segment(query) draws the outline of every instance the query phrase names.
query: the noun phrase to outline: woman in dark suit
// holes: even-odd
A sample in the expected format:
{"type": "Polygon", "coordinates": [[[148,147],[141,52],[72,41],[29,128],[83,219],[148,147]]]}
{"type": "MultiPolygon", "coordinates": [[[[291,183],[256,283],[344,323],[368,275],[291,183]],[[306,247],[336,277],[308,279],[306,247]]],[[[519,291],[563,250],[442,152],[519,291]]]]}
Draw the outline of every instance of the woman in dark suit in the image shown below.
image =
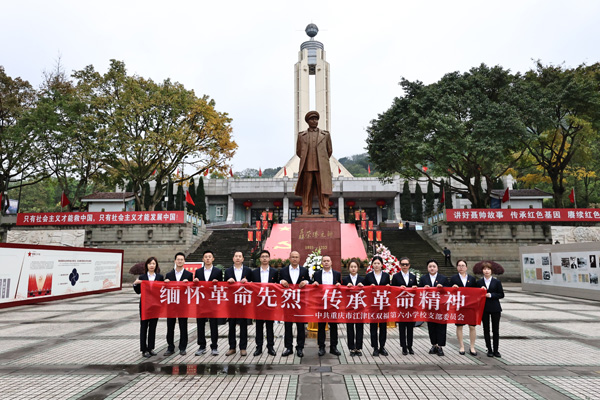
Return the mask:
{"type": "MultiPolygon", "coordinates": [[[[154,351],[156,330],[158,319],[150,319],[148,320],[141,320],[140,333],[140,349],[143,354],[146,358],[157,355],[154,351]]],[[[149,257],[145,263],[145,273],[139,276],[137,280],[133,284],[134,291],[138,294],[141,294],[141,282],[145,280],[152,281],[164,281],[164,277],[159,273],[160,271],[158,260],[154,257],[149,257]]],[[[141,315],[141,298],[140,300],[140,317],[141,315]]]]}
{"type": "MultiPolygon", "coordinates": [[[[364,323],[347,323],[347,337],[349,350],[351,356],[362,356],[363,335],[364,329],[364,323]]],[[[358,259],[353,258],[348,265],[349,275],[343,278],[342,284],[350,287],[355,286],[360,287],[364,286],[364,278],[358,275],[358,271],[360,263],[358,259]]]]}
{"type": "MultiPolygon", "coordinates": [[[[477,287],[476,279],[474,276],[467,274],[467,262],[461,259],[457,261],[456,266],[458,273],[450,278],[450,285],[455,288],[464,287],[477,287]]],[[[470,354],[476,357],[477,353],[475,348],[476,332],[476,325],[469,325],[470,354]]],[[[464,355],[465,353],[463,338],[463,328],[464,324],[456,324],[456,334],[460,347],[459,354],[464,355]]]]}
{"type": "MultiPolygon", "coordinates": [[[[428,354],[436,354],[439,356],[444,356],[443,347],[445,346],[446,342],[447,325],[433,322],[427,322],[429,334],[430,342],[432,346],[428,354]]],[[[437,261],[430,259],[427,263],[428,274],[421,276],[418,286],[428,288],[440,288],[448,286],[448,279],[443,275],[438,273],[438,269],[439,269],[437,261]]]]}
{"type": "Polygon", "coordinates": [[[487,290],[485,307],[482,318],[482,322],[488,357],[502,357],[498,351],[499,343],[499,324],[502,310],[499,299],[505,298],[502,285],[500,281],[492,276],[492,265],[488,262],[482,262],[482,268],[483,278],[477,281],[477,286],[485,288],[487,290]],[[490,338],[490,319],[491,319],[493,338],[493,347],[490,338]]]}
{"type": "MultiPolygon", "coordinates": [[[[378,355],[388,356],[389,354],[385,348],[385,346],[387,335],[387,325],[386,321],[381,323],[370,323],[371,344],[373,348],[373,356],[380,356],[378,355]],[[378,327],[379,329],[379,336],[378,333],[378,327]]],[[[382,270],[383,266],[383,259],[379,256],[374,256],[372,259],[371,264],[373,271],[367,274],[365,278],[365,286],[371,285],[372,286],[390,286],[390,275],[382,270]]]]}

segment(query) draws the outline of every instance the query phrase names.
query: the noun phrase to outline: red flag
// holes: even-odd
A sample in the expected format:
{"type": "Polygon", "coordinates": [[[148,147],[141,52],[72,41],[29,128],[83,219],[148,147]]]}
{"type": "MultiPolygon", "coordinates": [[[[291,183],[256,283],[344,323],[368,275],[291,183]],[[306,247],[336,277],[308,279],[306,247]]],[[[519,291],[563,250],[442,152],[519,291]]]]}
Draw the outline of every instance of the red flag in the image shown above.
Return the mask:
{"type": "Polygon", "coordinates": [[[152,174],[153,175],[155,175],[157,171],[156,169],[155,169],[152,174]]]}
{"type": "Polygon", "coordinates": [[[341,174],[341,169],[338,165],[338,174],[341,174]]]}
{"type": "Polygon", "coordinates": [[[423,172],[425,172],[429,169],[428,168],[427,166],[423,166],[422,168],[423,172]]]}
{"type": "Polygon", "coordinates": [[[186,190],[186,202],[192,205],[193,206],[195,206],[195,204],[189,192],[189,191],[186,190]]]}
{"type": "Polygon", "coordinates": [[[573,187],[572,190],[570,194],[569,195],[569,199],[571,203],[575,203],[575,192],[573,187]]]}
{"type": "Polygon", "coordinates": [[[510,200],[510,195],[509,188],[506,188],[506,189],[503,195],[502,199],[502,203],[506,202],[510,200]]]}
{"type": "Polygon", "coordinates": [[[442,204],[445,204],[445,187],[442,192],[441,201],[442,204]]]}
{"type": "Polygon", "coordinates": [[[371,171],[370,167],[370,163],[368,166],[368,173],[370,176],[371,171]]]}
{"type": "Polygon", "coordinates": [[[258,172],[259,177],[262,177],[262,171],[260,167],[259,170],[259,174],[258,172]]]}
{"type": "Polygon", "coordinates": [[[69,199],[68,199],[63,190],[61,197],[61,207],[65,207],[69,205],[70,203],[69,199]]]}
{"type": "Polygon", "coordinates": [[[209,169],[207,168],[204,173],[204,176],[207,176],[209,173],[209,169]]]}
{"type": "Polygon", "coordinates": [[[231,177],[235,177],[234,176],[231,166],[230,169],[229,173],[231,177]]]}
{"type": "Polygon", "coordinates": [[[285,166],[284,167],[284,176],[287,176],[287,170],[285,166]]]}

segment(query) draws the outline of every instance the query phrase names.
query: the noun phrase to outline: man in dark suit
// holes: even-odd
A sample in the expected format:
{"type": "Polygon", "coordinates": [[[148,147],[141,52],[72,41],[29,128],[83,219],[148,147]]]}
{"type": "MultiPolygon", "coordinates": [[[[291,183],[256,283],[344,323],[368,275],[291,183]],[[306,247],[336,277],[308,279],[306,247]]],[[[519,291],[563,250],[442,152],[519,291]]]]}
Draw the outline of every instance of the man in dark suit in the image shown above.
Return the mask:
{"type": "MultiPolygon", "coordinates": [[[[332,269],[332,261],[330,256],[324,255],[322,258],[323,269],[315,272],[313,276],[313,284],[317,286],[320,284],[340,286],[341,284],[341,273],[332,269]]],[[[329,323],[330,329],[330,353],[340,357],[341,352],[337,349],[338,337],[337,323],[329,323]]],[[[325,331],[327,322],[318,322],[318,342],[319,350],[318,355],[321,356],[325,355],[325,341],[326,333],[325,331]]]]}
{"type": "MultiPolygon", "coordinates": [[[[256,268],[252,271],[252,282],[263,283],[276,284],[279,280],[279,275],[278,270],[269,266],[270,258],[270,252],[266,250],[262,250],[259,256],[260,263],[260,267],[256,268]]],[[[262,354],[262,350],[264,335],[264,327],[266,324],[267,348],[267,353],[272,356],[276,355],[274,348],[274,321],[270,320],[260,320],[256,319],[256,349],[253,355],[258,356],[262,354]]]]}
{"type": "MultiPolygon", "coordinates": [[[[417,280],[415,275],[409,272],[410,268],[410,260],[406,257],[402,257],[400,261],[401,272],[393,275],[391,286],[398,286],[402,288],[413,287],[417,287],[417,280]]],[[[399,328],[400,336],[400,342],[402,349],[402,355],[415,354],[412,348],[413,340],[413,336],[414,322],[398,322],[397,324],[399,328]]]]}
{"type": "MultiPolygon", "coordinates": [[[[283,287],[288,288],[290,284],[297,284],[300,289],[307,285],[310,279],[308,269],[299,265],[300,259],[300,254],[296,251],[291,251],[289,259],[291,264],[281,269],[280,274],[280,283],[283,287]]],[[[293,353],[293,322],[285,322],[284,325],[285,330],[284,339],[285,350],[283,351],[282,356],[286,357],[293,353]]],[[[298,358],[304,356],[303,350],[305,342],[305,324],[301,322],[296,323],[297,331],[297,344],[296,349],[298,358]]]]}
{"type": "MultiPolygon", "coordinates": [[[[247,356],[247,330],[248,320],[239,318],[229,318],[229,334],[228,332],[229,349],[226,354],[227,357],[236,353],[236,325],[240,325],[240,356],[247,356]]],[[[252,280],[251,274],[252,272],[250,268],[243,265],[244,257],[242,251],[236,250],[234,252],[233,259],[234,265],[231,267],[225,270],[225,276],[224,280],[230,283],[234,283],[238,282],[243,283],[251,282],[252,280]]]]}
{"type": "MultiPolygon", "coordinates": [[[[218,318],[196,318],[198,336],[197,341],[199,348],[195,353],[196,356],[200,356],[206,352],[205,324],[208,319],[211,335],[211,353],[214,357],[218,355],[218,318]]],[[[203,268],[197,269],[194,276],[194,282],[218,282],[223,280],[223,274],[221,269],[213,266],[214,258],[214,253],[210,250],[206,250],[203,254],[203,260],[204,264],[203,268]]]]}
{"type": "MultiPolygon", "coordinates": [[[[428,322],[428,328],[430,341],[432,346],[428,354],[436,354],[439,356],[445,356],[442,348],[446,343],[446,339],[447,325],[432,322],[428,322]]],[[[438,273],[438,262],[432,259],[427,262],[428,274],[421,276],[419,283],[419,287],[432,288],[440,288],[449,286],[448,279],[443,275],[438,273]]]]}
{"type": "MultiPolygon", "coordinates": [[[[187,318],[167,318],[167,336],[166,336],[168,347],[164,355],[167,356],[174,354],[174,333],[176,320],[178,320],[180,335],[180,340],[179,345],[180,355],[185,355],[188,341],[187,318]]],[[[171,271],[167,273],[164,280],[165,282],[174,281],[189,282],[193,280],[193,276],[192,273],[184,269],[185,259],[185,254],[179,251],[175,256],[175,268],[171,271]]]]}

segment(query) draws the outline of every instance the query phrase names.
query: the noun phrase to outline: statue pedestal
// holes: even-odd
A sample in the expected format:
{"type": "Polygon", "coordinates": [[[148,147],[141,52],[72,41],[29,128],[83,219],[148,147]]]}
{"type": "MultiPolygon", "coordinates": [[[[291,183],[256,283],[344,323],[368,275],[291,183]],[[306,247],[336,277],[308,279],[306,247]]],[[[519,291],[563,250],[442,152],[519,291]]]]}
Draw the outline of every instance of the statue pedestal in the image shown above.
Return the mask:
{"type": "Polygon", "coordinates": [[[341,271],[341,223],[330,215],[303,215],[296,218],[292,225],[291,233],[292,232],[291,244],[292,250],[300,252],[300,263],[303,264],[308,255],[319,248],[321,248],[321,254],[330,256],[333,263],[332,268],[337,271],[341,271]]]}

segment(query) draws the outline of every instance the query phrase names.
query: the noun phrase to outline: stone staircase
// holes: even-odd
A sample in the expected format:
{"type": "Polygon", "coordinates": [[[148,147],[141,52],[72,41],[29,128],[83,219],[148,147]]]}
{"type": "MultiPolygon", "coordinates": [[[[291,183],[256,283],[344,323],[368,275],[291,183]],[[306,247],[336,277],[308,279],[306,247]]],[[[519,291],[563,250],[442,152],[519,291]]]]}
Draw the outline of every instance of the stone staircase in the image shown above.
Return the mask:
{"type": "Polygon", "coordinates": [[[421,238],[417,232],[412,230],[401,230],[395,229],[393,230],[382,230],[382,243],[389,248],[392,254],[399,259],[402,257],[409,257],[411,264],[411,268],[417,269],[423,274],[427,273],[427,267],[426,262],[430,259],[435,259],[438,263],[440,267],[438,272],[449,277],[457,273],[454,267],[444,267],[444,256],[432,247],[428,242],[421,238]]]}
{"type": "Polygon", "coordinates": [[[244,264],[249,265],[250,258],[253,242],[248,242],[247,237],[248,229],[242,228],[226,228],[224,229],[208,229],[211,234],[195,251],[187,256],[186,261],[192,262],[197,261],[202,261],[202,256],[205,250],[210,250],[214,253],[215,257],[214,265],[221,265],[225,268],[229,268],[233,263],[233,252],[237,250],[241,250],[245,256],[244,264]]]}

